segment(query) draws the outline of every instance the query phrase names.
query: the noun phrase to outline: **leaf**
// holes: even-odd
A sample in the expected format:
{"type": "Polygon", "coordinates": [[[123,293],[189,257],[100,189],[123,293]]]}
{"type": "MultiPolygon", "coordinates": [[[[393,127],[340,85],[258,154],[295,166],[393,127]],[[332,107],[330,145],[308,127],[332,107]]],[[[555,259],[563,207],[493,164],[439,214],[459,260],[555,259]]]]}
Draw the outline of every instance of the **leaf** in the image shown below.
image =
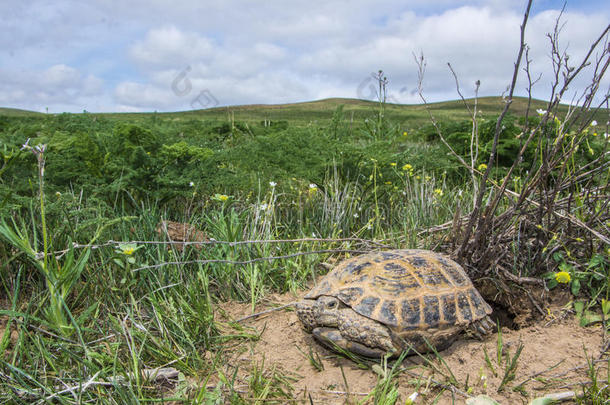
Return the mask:
{"type": "Polygon", "coordinates": [[[602,305],[602,310],[605,315],[608,315],[610,312],[610,301],[603,299],[602,298],[601,307],[602,305]]]}
{"type": "Polygon", "coordinates": [[[600,254],[595,254],[590,260],[587,268],[589,269],[595,267],[602,266],[602,267],[606,264],[604,256],[600,254]]]}
{"type": "Polygon", "coordinates": [[[584,315],[580,318],[580,325],[583,326],[583,327],[593,323],[601,322],[601,319],[602,321],[601,315],[594,313],[590,311],[585,311],[584,315]]]}
{"type": "Polygon", "coordinates": [[[571,291],[574,296],[578,295],[578,294],[580,290],[581,284],[579,279],[574,279],[572,282],[571,287],[571,291]]]}
{"type": "Polygon", "coordinates": [[[486,395],[479,395],[476,397],[472,398],[468,398],[466,401],[466,405],[500,405],[499,403],[490,397],[486,395]]]}
{"type": "Polygon", "coordinates": [[[582,314],[584,310],[584,302],[580,301],[575,301],[573,304],[574,309],[578,317],[582,316],[582,314]]]}

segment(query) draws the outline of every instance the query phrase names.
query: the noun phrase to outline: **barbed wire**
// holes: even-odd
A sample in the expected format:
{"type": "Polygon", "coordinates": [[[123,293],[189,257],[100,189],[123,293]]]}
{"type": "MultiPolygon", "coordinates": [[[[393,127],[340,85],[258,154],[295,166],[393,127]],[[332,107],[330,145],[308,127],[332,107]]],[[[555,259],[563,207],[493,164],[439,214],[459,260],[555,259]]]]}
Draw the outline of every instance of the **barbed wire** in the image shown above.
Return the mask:
{"type": "Polygon", "coordinates": [[[153,265],[142,266],[132,270],[133,273],[141,270],[152,269],[170,265],[202,264],[221,264],[244,265],[260,262],[278,260],[307,255],[330,253],[367,253],[371,250],[340,249],[324,249],[322,250],[308,251],[279,256],[269,256],[240,261],[224,259],[207,259],[183,261],[164,262],[153,265]]]}
{"type": "MultiPolygon", "coordinates": [[[[374,246],[385,249],[390,249],[393,247],[383,243],[384,240],[378,241],[360,238],[350,237],[348,238],[304,238],[282,239],[260,240],[226,241],[213,239],[209,239],[204,241],[174,241],[170,240],[164,241],[135,240],[125,241],[121,241],[109,240],[105,242],[97,244],[82,244],[74,242],[71,248],[50,252],[46,255],[60,258],[72,249],[80,249],[89,248],[93,250],[108,247],[119,247],[122,245],[169,245],[174,246],[179,245],[183,247],[190,246],[219,245],[225,245],[229,247],[252,244],[269,244],[292,243],[302,243],[329,242],[333,243],[354,242],[374,246]]],[[[44,258],[44,252],[37,252],[34,257],[38,260],[44,258]]]]}

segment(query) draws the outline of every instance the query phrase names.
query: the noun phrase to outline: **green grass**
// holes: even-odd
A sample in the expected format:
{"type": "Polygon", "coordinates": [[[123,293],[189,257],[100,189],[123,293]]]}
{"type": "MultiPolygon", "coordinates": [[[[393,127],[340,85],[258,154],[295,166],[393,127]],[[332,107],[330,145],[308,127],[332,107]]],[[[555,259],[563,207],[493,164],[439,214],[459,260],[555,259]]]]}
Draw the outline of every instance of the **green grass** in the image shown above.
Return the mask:
{"type": "MultiPolygon", "coordinates": [[[[432,248],[448,245],[452,227],[437,232],[425,232],[429,228],[448,223],[470,210],[474,189],[466,173],[437,140],[428,140],[418,128],[427,126],[428,114],[422,106],[387,105],[383,132],[363,122],[377,113],[377,103],[344,98],[277,106],[247,106],[174,113],[48,115],[0,110],[0,218],[0,324],[6,331],[0,338],[0,402],[12,403],[141,403],[163,399],[187,403],[242,403],[284,401],[292,396],[291,376],[261,362],[241,368],[225,367],[230,351],[259,339],[255,331],[218,320],[219,302],[236,299],[253,307],[269,294],[302,290],[323,272],[319,264],[377,247],[432,248]],[[208,243],[179,250],[155,230],[163,218],[189,223],[206,233],[208,243]],[[181,374],[168,385],[149,381],[150,370],[170,366],[181,374]],[[31,146],[47,143],[44,175],[39,177],[40,156],[19,149],[31,137],[31,146]],[[264,119],[287,122],[284,128],[264,128],[259,123],[264,119]],[[95,248],[73,244],[99,243],[95,248]]],[[[398,366],[382,363],[379,381],[370,398],[381,403],[397,403],[398,366]]],[[[461,101],[429,105],[438,120],[449,126],[467,118],[461,101]]],[[[495,368],[487,355],[487,363],[511,385],[519,353],[504,356],[500,339],[495,368]]],[[[491,118],[503,107],[499,98],[484,98],[478,101],[484,116],[491,118]]],[[[458,384],[451,370],[441,370],[448,384],[458,384]]],[[[591,378],[604,396],[601,377],[591,371],[591,378]]],[[[316,368],[329,367],[311,353],[309,358],[316,368]]],[[[518,114],[525,106],[525,100],[517,99],[512,107],[518,114]]],[[[605,262],[597,261],[595,275],[606,272],[605,262]]],[[[494,179],[501,179],[507,168],[497,166],[494,179]]],[[[602,147],[599,138],[591,138],[591,148],[602,147]]],[[[544,102],[535,101],[533,108],[544,108],[544,102]]]]}

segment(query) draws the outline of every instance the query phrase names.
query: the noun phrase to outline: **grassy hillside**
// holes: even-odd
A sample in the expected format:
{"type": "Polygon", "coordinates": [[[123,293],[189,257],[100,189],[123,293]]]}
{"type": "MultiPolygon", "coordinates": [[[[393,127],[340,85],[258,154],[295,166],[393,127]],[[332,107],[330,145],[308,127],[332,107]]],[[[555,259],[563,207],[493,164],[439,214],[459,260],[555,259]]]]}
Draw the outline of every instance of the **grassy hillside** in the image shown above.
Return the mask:
{"type": "MultiPolygon", "coordinates": [[[[198,110],[163,113],[148,112],[142,113],[92,113],[93,116],[132,121],[146,119],[156,115],[160,117],[181,120],[203,119],[208,120],[232,120],[253,123],[264,120],[279,121],[288,121],[296,125],[305,125],[311,123],[323,123],[330,120],[338,107],[343,106],[344,119],[358,125],[377,111],[379,104],[373,101],[347,98],[330,98],[315,101],[296,103],[267,105],[263,104],[243,105],[220,107],[198,110]]],[[[410,127],[417,127],[430,122],[426,106],[419,104],[386,104],[386,115],[388,119],[398,123],[408,122],[410,127]]],[[[462,100],[454,100],[428,104],[429,110],[433,112],[435,118],[440,121],[469,119],[469,115],[462,100]]],[[[504,106],[504,102],[501,97],[483,97],[478,99],[478,109],[482,118],[499,114],[504,106]]],[[[515,97],[510,112],[517,115],[523,115],[527,109],[528,98],[515,97]]],[[[44,116],[41,113],[0,107],[0,115],[17,116],[44,116]]],[[[533,113],[537,109],[546,109],[547,101],[533,99],[530,108],[533,113]]],[[[565,114],[569,107],[562,104],[558,109],[559,114],[565,114]]],[[[608,112],[598,112],[595,118],[602,121],[608,112]]],[[[472,108],[474,104],[474,99],[467,99],[466,103],[472,108]]]]}
{"type": "Polygon", "coordinates": [[[44,114],[37,112],[26,110],[11,108],[4,108],[0,107],[0,115],[3,116],[23,117],[28,116],[43,116],[44,114]]]}

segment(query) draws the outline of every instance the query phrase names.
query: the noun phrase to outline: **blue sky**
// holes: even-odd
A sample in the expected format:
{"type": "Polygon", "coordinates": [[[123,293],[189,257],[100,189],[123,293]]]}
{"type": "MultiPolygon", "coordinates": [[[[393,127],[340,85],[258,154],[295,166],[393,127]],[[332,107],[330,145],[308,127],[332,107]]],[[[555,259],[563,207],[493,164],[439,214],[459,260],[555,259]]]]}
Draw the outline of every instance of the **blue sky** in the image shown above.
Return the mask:
{"type": "MultiPolygon", "coordinates": [[[[473,97],[474,81],[481,80],[480,95],[500,95],[509,83],[525,1],[505,0],[438,1],[414,0],[304,0],[255,2],[251,0],[201,1],[134,0],[130,1],[106,0],[79,1],[66,0],[3,1],[0,5],[0,106],[53,112],[72,111],[177,111],[222,105],[299,102],[331,97],[371,98],[370,74],[382,68],[389,79],[390,102],[417,103],[417,68],[412,54],[423,52],[427,62],[424,92],[430,102],[457,98],[453,78],[447,67],[449,61],[458,73],[464,95],[473,97]]],[[[610,1],[567,1],[561,44],[574,61],[578,61],[610,21],[610,1]]],[[[543,75],[534,89],[534,97],[547,99],[552,73],[546,33],[551,31],[563,1],[539,0],[534,2],[527,33],[533,73],[543,75]]],[[[571,87],[575,93],[587,84],[584,79],[571,87]]],[[[523,95],[525,84],[520,81],[518,93],[523,95]]],[[[607,91],[610,82],[606,77],[603,91],[607,91]]]]}

